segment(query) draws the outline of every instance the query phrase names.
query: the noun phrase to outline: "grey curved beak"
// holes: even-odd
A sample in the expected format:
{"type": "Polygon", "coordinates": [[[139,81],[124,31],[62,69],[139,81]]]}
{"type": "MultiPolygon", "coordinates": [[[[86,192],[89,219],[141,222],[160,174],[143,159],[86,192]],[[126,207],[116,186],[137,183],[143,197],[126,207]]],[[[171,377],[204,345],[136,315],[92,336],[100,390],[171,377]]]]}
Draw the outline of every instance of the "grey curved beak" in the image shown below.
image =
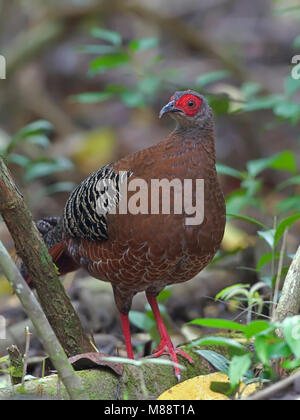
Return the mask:
{"type": "Polygon", "coordinates": [[[175,107],[175,102],[176,101],[172,100],[162,108],[159,114],[159,118],[162,118],[163,115],[170,112],[182,112],[181,110],[175,107]]]}

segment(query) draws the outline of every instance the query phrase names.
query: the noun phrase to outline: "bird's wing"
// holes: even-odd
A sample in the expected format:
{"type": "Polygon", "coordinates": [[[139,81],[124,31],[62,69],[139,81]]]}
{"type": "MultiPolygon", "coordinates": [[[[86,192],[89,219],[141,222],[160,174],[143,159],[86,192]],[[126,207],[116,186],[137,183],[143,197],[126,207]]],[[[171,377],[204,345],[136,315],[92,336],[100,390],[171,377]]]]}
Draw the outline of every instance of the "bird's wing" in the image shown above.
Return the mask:
{"type": "Polygon", "coordinates": [[[71,194],[65,206],[63,222],[64,224],[64,231],[70,236],[76,238],[83,238],[97,241],[108,239],[108,224],[107,213],[112,214],[117,207],[120,199],[120,187],[125,177],[129,177],[131,173],[130,171],[119,173],[115,172],[110,164],[100,169],[91,175],[79,184],[71,194]]]}

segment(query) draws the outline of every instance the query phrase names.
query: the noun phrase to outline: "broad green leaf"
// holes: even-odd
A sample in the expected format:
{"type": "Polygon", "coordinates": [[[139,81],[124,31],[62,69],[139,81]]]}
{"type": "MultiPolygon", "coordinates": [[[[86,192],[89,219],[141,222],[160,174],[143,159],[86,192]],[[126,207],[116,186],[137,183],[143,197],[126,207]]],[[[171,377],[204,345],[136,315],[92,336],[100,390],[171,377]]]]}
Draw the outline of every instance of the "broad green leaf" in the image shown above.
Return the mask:
{"type": "Polygon", "coordinates": [[[227,287],[222,290],[216,295],[215,300],[216,301],[220,299],[223,299],[227,294],[236,289],[243,288],[248,288],[251,286],[248,284],[235,284],[235,285],[227,287]]]}
{"type": "Polygon", "coordinates": [[[300,33],[294,40],[292,46],[293,44],[293,48],[296,50],[300,48],[300,33]]]}
{"type": "Polygon", "coordinates": [[[279,190],[280,190],[287,187],[294,185],[300,185],[300,175],[296,175],[292,177],[291,177],[285,181],[279,184],[277,188],[279,190]]]}
{"type": "Polygon", "coordinates": [[[72,102],[78,102],[84,104],[92,104],[101,102],[105,101],[109,99],[113,96],[111,93],[107,92],[85,92],[87,93],[82,93],[77,95],[73,95],[68,98],[72,102]]]}
{"type": "Polygon", "coordinates": [[[26,181],[31,181],[34,179],[52,174],[59,171],[65,171],[73,169],[73,164],[68,159],[64,158],[59,158],[51,160],[42,160],[34,162],[31,162],[26,171],[25,178],[26,181]]]}
{"type": "Polygon", "coordinates": [[[274,259],[275,260],[276,260],[280,257],[280,253],[278,252],[272,253],[274,252],[270,252],[263,254],[260,258],[257,264],[256,268],[259,272],[263,266],[274,259]]]}
{"type": "Polygon", "coordinates": [[[129,319],[131,323],[140,329],[145,331],[149,331],[155,324],[155,321],[148,317],[145,313],[137,311],[130,311],[129,314],[129,319]]]}
{"type": "Polygon", "coordinates": [[[157,91],[160,85],[160,79],[156,76],[149,76],[144,78],[138,83],[138,87],[140,91],[146,95],[154,95],[157,91]]]}
{"type": "Polygon", "coordinates": [[[290,74],[285,80],[284,84],[285,90],[288,96],[293,96],[300,88],[300,79],[294,79],[290,74]]]}
{"type": "Polygon", "coordinates": [[[286,198],[276,204],[276,210],[277,208],[279,212],[284,213],[282,212],[295,211],[300,212],[300,195],[294,195],[290,197],[288,197],[286,198]]]}
{"type": "Polygon", "coordinates": [[[54,194],[60,192],[71,192],[76,186],[76,184],[72,182],[66,182],[68,181],[64,182],[58,182],[54,184],[52,184],[48,186],[43,189],[43,192],[48,195],[54,194]]]}
{"type": "Polygon", "coordinates": [[[269,362],[268,349],[269,343],[265,335],[257,335],[255,338],[255,343],[254,341],[256,352],[256,353],[259,359],[263,364],[263,365],[268,367],[269,366],[269,362]]]}
{"type": "Polygon", "coordinates": [[[262,320],[256,320],[258,321],[253,321],[248,325],[246,327],[244,333],[246,338],[251,338],[256,335],[260,333],[269,329],[270,329],[270,323],[267,322],[262,320]]]}
{"type": "Polygon", "coordinates": [[[243,179],[243,174],[242,172],[228,166],[221,164],[217,163],[216,166],[217,171],[219,174],[226,175],[234,177],[238,179],[243,179]]]}
{"type": "Polygon", "coordinates": [[[122,94],[121,92],[120,97],[122,101],[126,106],[134,108],[136,107],[140,107],[144,106],[144,99],[143,95],[139,92],[132,91],[128,91],[123,93],[122,94]]]}
{"type": "Polygon", "coordinates": [[[293,353],[287,343],[282,340],[280,340],[276,343],[269,344],[268,349],[268,358],[271,360],[290,357],[289,356],[293,353]]]}
{"type": "Polygon", "coordinates": [[[286,229],[287,229],[295,223],[300,217],[300,213],[297,213],[293,215],[288,217],[279,223],[279,224],[275,232],[274,239],[274,244],[276,245],[284,233],[286,229]]]}
{"type": "Polygon", "coordinates": [[[205,337],[195,341],[188,345],[188,347],[200,346],[208,346],[212,345],[221,346],[226,346],[234,348],[240,350],[245,350],[244,346],[238,342],[232,339],[224,337],[220,337],[209,336],[205,337]]]}
{"type": "Polygon", "coordinates": [[[115,52],[117,53],[113,53],[102,56],[95,59],[90,63],[90,69],[93,73],[97,72],[101,72],[105,71],[109,69],[116,68],[126,65],[129,61],[129,57],[127,53],[121,52],[115,52]]]}
{"type": "Polygon", "coordinates": [[[261,227],[266,228],[266,226],[262,223],[256,220],[256,219],[241,215],[228,213],[226,215],[230,217],[234,217],[251,223],[255,224],[261,227]]]}
{"type": "Polygon", "coordinates": [[[23,155],[14,153],[10,153],[7,158],[7,160],[8,162],[16,164],[22,167],[26,167],[30,162],[30,159],[27,157],[23,155]]]}
{"type": "Polygon", "coordinates": [[[246,326],[240,324],[235,322],[222,319],[199,318],[192,321],[187,324],[194,325],[196,325],[213,328],[223,329],[240,331],[244,331],[246,327],[246,326]]]}
{"type": "Polygon", "coordinates": [[[275,106],[274,107],[274,112],[277,116],[288,119],[295,123],[296,122],[300,119],[300,105],[294,102],[293,102],[287,100],[283,101],[282,101],[275,106]]]}
{"type": "Polygon", "coordinates": [[[207,85],[229,77],[231,76],[231,73],[227,70],[221,70],[217,71],[211,72],[204,74],[203,74],[197,77],[195,83],[197,87],[201,87],[201,88],[207,85]]]}
{"type": "Polygon", "coordinates": [[[211,350],[196,350],[196,354],[197,353],[204,358],[219,371],[222,372],[227,373],[230,361],[222,355],[211,350]]]}
{"type": "Polygon", "coordinates": [[[230,363],[229,368],[228,374],[230,381],[232,387],[233,387],[237,386],[250,367],[251,365],[252,354],[248,353],[247,354],[239,356],[233,356],[233,357],[230,363]]]}
{"type": "Polygon", "coordinates": [[[115,46],[109,45],[85,45],[78,48],[79,52],[92,54],[96,54],[98,55],[111,53],[116,52],[117,48],[115,46]]]}
{"type": "Polygon", "coordinates": [[[143,38],[138,40],[134,40],[129,43],[129,49],[136,52],[144,51],[148,49],[156,47],[159,45],[159,41],[158,38],[153,37],[151,38],[143,38]]]}
{"type": "Polygon", "coordinates": [[[254,177],[264,170],[269,168],[287,171],[294,173],[297,169],[296,168],[296,162],[294,154],[290,151],[284,151],[280,153],[267,158],[265,158],[249,161],[247,165],[248,172],[254,177]]]}
{"type": "Polygon", "coordinates": [[[268,96],[251,99],[243,108],[244,111],[254,111],[264,109],[269,109],[274,107],[277,103],[283,99],[283,95],[270,95],[268,96]]]}
{"type": "Polygon", "coordinates": [[[265,240],[272,249],[274,248],[275,244],[274,238],[275,234],[275,230],[273,229],[269,229],[271,230],[263,231],[257,231],[258,236],[259,236],[265,240]]]}
{"type": "Polygon", "coordinates": [[[4,150],[4,154],[8,154],[13,150],[16,145],[23,141],[32,140],[33,136],[43,135],[51,131],[53,127],[52,124],[47,121],[43,120],[38,120],[25,126],[14,135],[8,144],[5,151],[4,150]]]}
{"type": "Polygon", "coordinates": [[[93,28],[91,31],[91,35],[95,37],[109,42],[117,46],[121,45],[122,41],[122,39],[121,35],[117,32],[105,29],[99,28],[93,28]]]}
{"type": "Polygon", "coordinates": [[[254,97],[261,89],[261,85],[257,83],[251,82],[246,82],[242,85],[241,89],[246,99],[248,100],[254,97]]]}

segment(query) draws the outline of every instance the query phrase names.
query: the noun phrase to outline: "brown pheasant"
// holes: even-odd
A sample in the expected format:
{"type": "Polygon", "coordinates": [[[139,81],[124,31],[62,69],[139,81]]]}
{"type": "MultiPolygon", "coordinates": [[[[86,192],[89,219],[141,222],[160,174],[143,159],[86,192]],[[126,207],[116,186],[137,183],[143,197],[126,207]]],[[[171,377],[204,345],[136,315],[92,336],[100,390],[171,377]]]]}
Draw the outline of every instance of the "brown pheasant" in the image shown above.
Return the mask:
{"type": "MultiPolygon", "coordinates": [[[[134,294],[145,291],[156,319],[161,341],[155,353],[155,357],[167,352],[173,362],[178,363],[177,353],[192,362],[191,358],[181,350],[174,347],[165,327],[159,311],[156,296],[168,285],[187,281],[201,271],[212,259],[219,247],[223,236],[225,221],[225,205],[223,195],[218,182],[215,165],[214,129],[212,111],[204,97],[194,91],[182,91],[174,94],[160,112],[160,118],[167,113],[176,120],[176,128],[168,137],[156,145],[133,154],[100,169],[87,178],[73,191],[66,204],[63,218],[50,218],[39,222],[38,226],[50,250],[51,255],[62,275],[82,267],[94,277],[112,284],[116,304],[120,313],[128,357],[133,358],[128,315],[134,294]],[[184,207],[182,211],[178,211],[187,200],[189,183],[184,180],[192,180],[194,187],[197,180],[204,180],[204,193],[202,203],[203,217],[197,223],[188,219],[191,215],[191,209],[184,207]],[[155,205],[152,197],[161,193],[161,185],[156,180],[170,181],[170,201],[175,207],[163,212],[163,204],[155,205]],[[137,185],[144,188],[144,195],[134,196],[134,189],[137,185]],[[128,194],[122,190],[125,178],[131,185],[128,194]],[[174,191],[178,185],[183,187],[179,194],[174,191]]],[[[192,188],[189,198],[195,203],[199,199],[197,189],[192,188]]],[[[177,366],[174,373],[180,380],[180,371],[177,366]]]]}

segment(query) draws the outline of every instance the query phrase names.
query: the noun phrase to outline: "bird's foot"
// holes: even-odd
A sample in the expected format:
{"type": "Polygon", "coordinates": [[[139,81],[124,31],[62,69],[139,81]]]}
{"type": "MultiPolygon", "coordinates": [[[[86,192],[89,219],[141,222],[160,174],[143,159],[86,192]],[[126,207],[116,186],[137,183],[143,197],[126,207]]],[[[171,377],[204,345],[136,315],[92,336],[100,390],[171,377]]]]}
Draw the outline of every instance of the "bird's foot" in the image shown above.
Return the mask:
{"type": "Polygon", "coordinates": [[[186,353],[182,350],[176,347],[170,342],[162,340],[158,347],[154,350],[153,357],[158,357],[162,355],[168,355],[172,361],[177,365],[174,366],[175,376],[177,377],[178,381],[178,383],[181,379],[181,372],[179,366],[176,366],[179,364],[177,355],[179,355],[184,358],[187,359],[190,364],[194,364],[194,362],[192,358],[186,353]]]}

